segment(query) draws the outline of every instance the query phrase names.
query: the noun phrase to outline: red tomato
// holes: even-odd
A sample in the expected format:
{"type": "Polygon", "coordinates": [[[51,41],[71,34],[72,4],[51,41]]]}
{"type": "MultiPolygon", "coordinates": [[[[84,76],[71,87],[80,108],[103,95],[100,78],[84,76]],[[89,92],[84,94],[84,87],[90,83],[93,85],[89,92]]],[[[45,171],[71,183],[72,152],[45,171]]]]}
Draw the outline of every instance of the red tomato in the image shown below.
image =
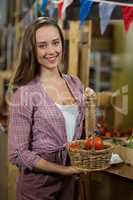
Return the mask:
{"type": "Polygon", "coordinates": [[[74,149],[79,149],[80,147],[80,145],[78,143],[74,142],[70,144],[69,143],[69,148],[74,149]]]}
{"type": "Polygon", "coordinates": [[[112,137],[112,132],[108,131],[106,133],[105,131],[105,136],[108,137],[112,137]]]}
{"type": "Polygon", "coordinates": [[[96,138],[95,136],[94,140],[92,137],[85,140],[85,149],[88,150],[93,148],[93,145],[97,151],[98,150],[104,149],[103,148],[103,142],[101,138],[97,136],[96,138]]]}

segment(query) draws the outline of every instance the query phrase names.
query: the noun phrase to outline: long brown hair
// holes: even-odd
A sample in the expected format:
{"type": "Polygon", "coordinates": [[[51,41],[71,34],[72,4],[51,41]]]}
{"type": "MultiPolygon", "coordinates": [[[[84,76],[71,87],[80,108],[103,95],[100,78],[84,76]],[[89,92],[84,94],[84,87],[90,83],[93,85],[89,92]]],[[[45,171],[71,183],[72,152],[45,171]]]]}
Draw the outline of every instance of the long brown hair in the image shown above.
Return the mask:
{"type": "Polygon", "coordinates": [[[35,36],[37,29],[38,29],[43,26],[53,26],[57,28],[58,29],[62,44],[63,53],[64,55],[64,40],[63,35],[61,29],[58,25],[56,21],[54,19],[47,17],[39,17],[29,25],[26,29],[22,40],[21,47],[19,53],[19,59],[16,70],[10,84],[10,87],[18,87],[26,84],[35,78],[40,72],[40,67],[36,57],[36,41],[35,36]]]}

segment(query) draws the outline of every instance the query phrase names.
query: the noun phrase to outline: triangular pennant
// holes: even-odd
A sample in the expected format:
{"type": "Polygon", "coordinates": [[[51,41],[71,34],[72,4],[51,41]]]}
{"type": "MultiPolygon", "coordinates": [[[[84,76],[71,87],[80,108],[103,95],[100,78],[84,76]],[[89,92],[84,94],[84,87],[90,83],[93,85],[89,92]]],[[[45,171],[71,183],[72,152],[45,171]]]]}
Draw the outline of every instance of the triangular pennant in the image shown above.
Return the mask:
{"type": "Polygon", "coordinates": [[[127,32],[129,28],[131,23],[133,20],[133,7],[122,6],[122,11],[124,23],[125,28],[126,32],[127,32]]]}
{"type": "Polygon", "coordinates": [[[90,13],[92,6],[94,2],[90,0],[80,0],[80,25],[83,25],[84,22],[87,17],[90,13]]]}
{"type": "Polygon", "coordinates": [[[34,16],[35,18],[38,17],[38,11],[39,5],[37,1],[35,1],[34,4],[33,9],[34,7],[34,16]]]}
{"type": "Polygon", "coordinates": [[[22,27],[26,28],[33,20],[34,19],[33,10],[34,9],[29,9],[22,19],[21,18],[20,24],[21,22],[22,27]]]}
{"type": "Polygon", "coordinates": [[[41,12],[42,16],[45,16],[46,14],[45,10],[48,2],[48,0],[42,0],[41,8],[41,12]]]}
{"type": "Polygon", "coordinates": [[[54,15],[55,10],[56,6],[55,8],[55,2],[54,4],[51,0],[48,5],[49,10],[48,8],[49,16],[49,17],[53,17],[54,15]]]}
{"type": "Polygon", "coordinates": [[[64,0],[63,3],[62,11],[62,15],[65,15],[66,8],[70,5],[72,4],[73,0],[64,0]]]}
{"type": "Polygon", "coordinates": [[[99,3],[99,9],[100,21],[100,25],[101,33],[102,35],[105,31],[109,22],[111,16],[114,9],[116,5],[115,4],[113,5],[114,4],[99,3]]]}
{"type": "Polygon", "coordinates": [[[63,1],[57,0],[59,1],[58,4],[58,17],[61,18],[62,17],[62,13],[63,1]]]}

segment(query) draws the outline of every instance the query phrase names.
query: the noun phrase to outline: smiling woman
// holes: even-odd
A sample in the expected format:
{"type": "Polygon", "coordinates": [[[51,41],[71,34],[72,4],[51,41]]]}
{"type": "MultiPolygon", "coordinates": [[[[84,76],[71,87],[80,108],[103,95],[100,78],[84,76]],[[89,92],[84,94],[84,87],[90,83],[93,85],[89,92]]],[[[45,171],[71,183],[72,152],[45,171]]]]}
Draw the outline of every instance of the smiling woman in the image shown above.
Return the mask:
{"type": "MultiPolygon", "coordinates": [[[[45,17],[39,17],[30,26],[29,25],[25,31],[24,37],[23,37],[22,41],[20,54],[18,59],[18,63],[16,68],[16,72],[15,72],[11,82],[12,84],[13,85],[17,87],[18,86],[24,85],[36,77],[36,75],[40,75],[40,71],[41,69],[40,64],[38,58],[38,53],[39,55],[39,59],[42,58],[42,53],[44,58],[45,57],[44,52],[41,50],[45,48],[49,44],[53,46],[53,47],[57,46],[57,42],[59,42],[58,49],[60,46],[60,49],[58,53],[60,52],[61,56],[61,60],[59,61],[63,61],[64,47],[64,40],[62,32],[60,28],[57,24],[55,20],[45,17]],[[49,39],[51,39],[51,36],[54,37],[50,43],[49,39]],[[53,35],[49,35],[52,29],[54,31],[50,34],[54,34],[53,35]],[[56,42],[55,39],[59,39],[56,42]]],[[[57,57],[57,53],[56,51],[56,55],[57,57]]],[[[59,62],[58,65],[60,64],[59,62]]]]}
{"type": "Polygon", "coordinates": [[[41,69],[42,71],[45,67],[46,68],[57,70],[62,58],[62,44],[59,33],[57,29],[58,28],[56,28],[52,26],[48,26],[46,27],[42,27],[37,30],[36,33],[37,55],[37,59],[41,67],[41,69]]]}
{"type": "Polygon", "coordinates": [[[83,87],[79,79],[76,77],[60,73],[60,65],[63,60],[64,50],[64,42],[62,33],[60,28],[54,20],[49,18],[41,17],[36,19],[33,23],[29,25],[25,31],[20,52],[18,67],[11,83],[12,88],[17,88],[13,94],[10,102],[9,103],[9,146],[8,151],[9,159],[13,164],[17,166],[20,172],[17,183],[17,200],[25,199],[26,200],[56,200],[54,199],[63,200],[77,200],[78,196],[77,189],[79,178],[78,174],[81,173],[81,169],[70,166],[70,159],[67,151],[66,144],[71,141],[81,138],[84,115],[83,87]]]}

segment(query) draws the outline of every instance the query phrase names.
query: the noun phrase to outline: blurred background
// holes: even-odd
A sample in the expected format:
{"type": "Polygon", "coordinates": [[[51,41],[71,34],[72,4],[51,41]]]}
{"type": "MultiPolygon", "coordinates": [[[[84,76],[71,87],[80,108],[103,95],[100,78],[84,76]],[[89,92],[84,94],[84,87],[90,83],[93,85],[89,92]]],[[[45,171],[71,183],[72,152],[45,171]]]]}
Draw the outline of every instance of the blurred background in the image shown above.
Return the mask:
{"type": "MultiPolygon", "coordinates": [[[[15,200],[15,185],[16,171],[8,164],[7,157],[8,118],[8,105],[6,101],[6,96],[8,85],[16,65],[17,61],[17,55],[23,33],[28,24],[37,17],[44,15],[53,17],[57,20],[63,31],[65,42],[65,60],[61,70],[65,73],[70,73],[79,76],[85,87],[89,86],[95,90],[98,96],[97,109],[98,134],[107,137],[128,137],[132,134],[133,100],[132,90],[133,78],[133,58],[132,54],[133,50],[133,23],[131,23],[128,31],[125,31],[124,21],[121,6],[116,4],[106,28],[103,34],[101,32],[99,12],[99,3],[94,3],[82,26],[79,26],[80,22],[80,14],[81,8],[80,1],[75,0],[69,5],[65,11],[65,15],[61,15],[58,1],[48,1],[46,6],[44,6],[45,1],[39,0],[0,0],[0,80],[0,195],[2,200],[15,200]]],[[[131,4],[133,1],[128,1],[112,1],[115,2],[125,2],[131,4]]]]}

